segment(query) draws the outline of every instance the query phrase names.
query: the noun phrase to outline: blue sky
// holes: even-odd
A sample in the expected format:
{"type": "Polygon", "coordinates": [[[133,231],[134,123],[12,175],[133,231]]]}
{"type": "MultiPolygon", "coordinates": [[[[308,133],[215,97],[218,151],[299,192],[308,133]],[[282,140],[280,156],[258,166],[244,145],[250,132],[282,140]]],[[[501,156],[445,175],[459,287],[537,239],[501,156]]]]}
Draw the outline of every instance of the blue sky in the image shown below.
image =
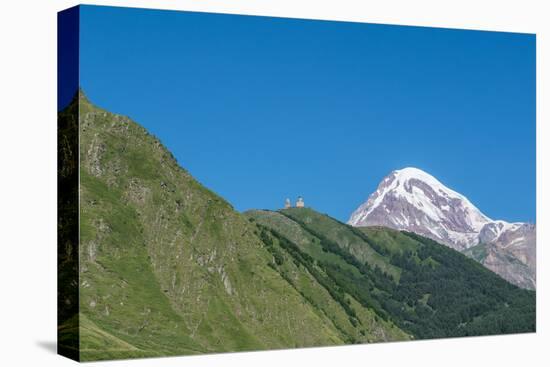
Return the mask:
{"type": "Polygon", "coordinates": [[[81,8],[80,83],[92,102],[111,111],[127,115],[156,135],[196,179],[231,202],[239,210],[282,207],[285,197],[304,196],[307,205],[345,221],[353,210],[375,190],[380,180],[392,170],[412,166],[423,169],[453,189],[464,194],[490,218],[535,222],[535,35],[258,17],[85,6],[81,8]]]}

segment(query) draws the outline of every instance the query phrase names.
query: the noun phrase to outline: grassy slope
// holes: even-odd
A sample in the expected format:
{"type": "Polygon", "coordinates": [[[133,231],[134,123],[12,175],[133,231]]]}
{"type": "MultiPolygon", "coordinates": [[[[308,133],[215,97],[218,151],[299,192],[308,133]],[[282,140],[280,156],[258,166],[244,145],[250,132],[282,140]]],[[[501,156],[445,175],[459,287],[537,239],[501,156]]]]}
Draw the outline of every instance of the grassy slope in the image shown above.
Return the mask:
{"type": "Polygon", "coordinates": [[[273,243],[271,250],[274,256],[272,266],[278,271],[317,309],[329,318],[341,333],[347,343],[373,342],[410,339],[409,335],[405,333],[392,323],[379,318],[373,310],[362,305],[350,295],[345,292],[341,292],[341,298],[335,297],[334,292],[338,293],[338,289],[324,271],[316,262],[325,262],[334,264],[350,272],[356,276],[360,276],[358,269],[344,261],[341,257],[334,253],[324,251],[318,238],[305,230],[295,222],[277,212],[253,210],[245,213],[253,222],[258,224],[260,230],[265,229],[262,234],[270,238],[264,242],[273,243]],[[290,241],[290,249],[282,244],[280,236],[290,241]],[[306,269],[306,277],[298,275],[298,269],[306,269]],[[307,259],[308,255],[316,261],[308,264],[307,259]],[[349,307],[341,305],[341,301],[345,302],[349,307]],[[293,244],[297,250],[292,250],[293,244]]]}
{"type": "Polygon", "coordinates": [[[205,188],[182,169],[158,140],[128,118],[99,109],[80,97],[81,218],[80,235],[80,326],[70,322],[61,326],[60,344],[80,334],[81,360],[90,360],[327,345],[409,339],[411,334],[418,338],[530,331],[534,330],[534,293],[518,290],[464,256],[422,238],[383,228],[356,229],[308,209],[292,209],[279,212],[257,211],[241,215],[219,196],[205,188]],[[466,306],[455,310],[450,308],[463,302],[466,306]]]}
{"type": "Polygon", "coordinates": [[[58,115],[58,219],[57,223],[58,245],[58,272],[57,289],[58,305],[57,318],[59,327],[58,332],[59,345],[58,353],[72,359],[78,359],[79,340],[78,336],[79,286],[77,281],[79,269],[78,248],[79,231],[78,224],[78,115],[77,104],[73,104],[58,115]]]}
{"type": "Polygon", "coordinates": [[[312,257],[340,287],[355,297],[357,301],[372,305],[378,315],[394,322],[401,328],[418,338],[424,338],[526,332],[535,331],[535,293],[515,287],[474,261],[455,251],[422,237],[381,227],[354,228],[310,209],[292,208],[276,212],[264,211],[252,211],[247,214],[255,220],[286,238],[312,257]],[[324,253],[320,248],[338,246],[342,251],[332,250],[330,254],[324,253]]]}
{"type": "Polygon", "coordinates": [[[259,237],[258,228],[221,198],[201,185],[179,166],[172,156],[155,137],[126,117],[110,113],[93,106],[82,95],[80,101],[81,221],[80,244],[80,297],[81,319],[80,334],[81,360],[88,360],[312,346],[341,344],[345,342],[404,339],[406,335],[394,326],[376,321],[369,310],[358,310],[358,317],[365,322],[361,329],[348,325],[343,312],[305,268],[289,261],[285,266],[286,276],[271,266],[273,256],[259,237]],[[327,304],[321,310],[316,304],[327,304]]]}

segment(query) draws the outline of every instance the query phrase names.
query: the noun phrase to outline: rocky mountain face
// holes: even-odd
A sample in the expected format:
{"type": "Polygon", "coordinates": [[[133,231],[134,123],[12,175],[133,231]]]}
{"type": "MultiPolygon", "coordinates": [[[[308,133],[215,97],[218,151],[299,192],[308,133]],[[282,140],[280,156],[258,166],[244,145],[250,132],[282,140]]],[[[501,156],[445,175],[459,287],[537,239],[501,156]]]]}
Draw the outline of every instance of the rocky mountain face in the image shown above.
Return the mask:
{"type": "Polygon", "coordinates": [[[464,254],[472,257],[510,282],[523,288],[532,289],[536,289],[536,228],[534,224],[524,223],[508,223],[501,221],[495,221],[484,226],[479,236],[479,244],[463,251],[464,254]]]}
{"type": "Polygon", "coordinates": [[[409,231],[425,236],[471,256],[507,280],[521,287],[532,289],[536,287],[535,272],[536,246],[536,229],[534,224],[524,223],[509,223],[499,220],[493,220],[485,215],[464,196],[450,189],[424,171],[414,168],[407,168],[394,171],[382,180],[376,191],[369,196],[368,200],[357,208],[352,214],[348,222],[352,226],[382,226],[409,231]]]}

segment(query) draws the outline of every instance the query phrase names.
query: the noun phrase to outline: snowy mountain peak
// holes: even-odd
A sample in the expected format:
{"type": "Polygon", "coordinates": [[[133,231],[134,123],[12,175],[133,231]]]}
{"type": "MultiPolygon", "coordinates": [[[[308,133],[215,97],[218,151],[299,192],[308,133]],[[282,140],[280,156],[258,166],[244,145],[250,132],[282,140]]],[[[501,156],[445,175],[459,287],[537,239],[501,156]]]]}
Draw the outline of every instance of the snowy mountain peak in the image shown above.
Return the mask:
{"type": "MultiPolygon", "coordinates": [[[[371,194],[366,201],[353,212],[347,224],[355,226],[382,226],[414,232],[432,239],[462,252],[478,244],[494,246],[500,255],[505,250],[507,254],[517,258],[530,269],[534,269],[535,226],[522,223],[508,223],[500,220],[495,221],[486,216],[464,196],[446,186],[433,176],[417,168],[407,167],[390,173],[380,183],[376,191],[371,194]]],[[[534,277],[531,272],[520,280],[510,269],[509,264],[501,265],[505,256],[496,257],[488,255],[485,260],[488,267],[503,269],[496,272],[517,284],[534,288],[534,277]]]]}
{"type": "Polygon", "coordinates": [[[447,187],[431,175],[417,168],[409,167],[392,172],[382,180],[377,189],[351,216],[348,223],[354,226],[381,225],[399,229],[413,231],[430,237],[459,249],[469,247],[483,226],[491,221],[465,197],[457,192],[447,187]]]}
{"type": "Polygon", "coordinates": [[[420,169],[413,167],[407,167],[402,169],[393,171],[397,178],[402,180],[415,179],[421,180],[427,183],[429,183],[435,186],[444,186],[436,178],[424,171],[420,169]]]}
{"type": "Polygon", "coordinates": [[[408,167],[400,170],[393,171],[392,174],[395,174],[396,181],[398,186],[401,185],[409,194],[411,185],[415,186],[415,182],[422,182],[429,186],[439,194],[449,198],[458,199],[471,209],[475,209],[475,211],[479,212],[480,216],[487,220],[491,220],[484,215],[465,197],[459,193],[447,187],[434,177],[426,172],[414,167],[408,167]]]}

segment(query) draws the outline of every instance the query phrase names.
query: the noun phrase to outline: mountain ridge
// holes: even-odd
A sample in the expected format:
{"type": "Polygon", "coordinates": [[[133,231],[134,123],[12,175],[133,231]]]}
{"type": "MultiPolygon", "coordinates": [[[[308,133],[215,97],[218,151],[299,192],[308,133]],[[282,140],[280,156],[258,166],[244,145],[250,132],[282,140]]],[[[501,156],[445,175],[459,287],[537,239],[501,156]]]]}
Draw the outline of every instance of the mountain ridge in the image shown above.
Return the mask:
{"type": "Polygon", "coordinates": [[[292,208],[275,211],[255,210],[244,213],[263,227],[273,229],[278,237],[283,237],[309,256],[340,288],[376,310],[380,317],[391,319],[399,327],[420,339],[442,337],[472,335],[481,332],[485,333],[509,322],[518,326],[529,322],[533,298],[528,301],[535,293],[514,286],[467,256],[427,238],[408,232],[404,232],[385,227],[354,227],[341,222],[327,215],[316,212],[310,208],[292,208]],[[307,234],[301,236],[294,228],[299,228],[307,234]],[[510,299],[503,304],[499,300],[510,299]]]}
{"type": "MultiPolygon", "coordinates": [[[[69,108],[71,113],[60,112],[59,119],[78,129],[80,140],[79,159],[80,227],[76,253],[61,245],[67,257],[78,258],[77,278],[62,285],[78,289],[78,314],[59,327],[61,348],[78,348],[78,359],[85,361],[112,359],[366,343],[439,337],[528,332],[535,331],[534,293],[514,287],[455,251],[388,229],[358,229],[306,208],[280,212],[239,213],[223,198],[199,183],[175,159],[156,137],[128,117],[111,113],[91,104],[82,93],[69,108]],[[450,301],[455,293],[462,300],[461,313],[450,301]],[[409,292],[416,278],[423,281],[413,288],[422,293],[409,292]],[[74,109],[79,109],[78,124],[74,120],[74,109]],[[437,284],[422,276],[431,273],[437,284]]],[[[62,262],[60,271],[75,264],[62,262]]]]}
{"type": "MultiPolygon", "coordinates": [[[[68,251],[67,256],[77,257],[78,277],[63,286],[78,287],[78,314],[60,326],[60,348],[70,349],[79,348],[78,360],[94,360],[318,346],[410,339],[409,335],[387,321],[376,319],[373,311],[350,300],[352,306],[338,302],[307,270],[289,261],[284,263],[284,273],[272,268],[273,256],[256,226],[224,199],[202,185],[183,169],[159,140],[129,118],[94,106],[81,91],[71,105],[59,113],[60,125],[72,120],[80,138],[79,158],[80,228],[76,252],[68,251]],[[343,307],[354,309],[357,325],[351,322],[343,307]],[[329,313],[318,307],[319,303],[327,306],[329,313]],[[305,295],[311,295],[317,300],[314,304],[305,295]],[[299,285],[288,281],[299,278],[299,285]]],[[[61,263],[61,271],[75,263],[61,263]]]]}
{"type": "Polygon", "coordinates": [[[401,230],[408,230],[428,237],[472,256],[472,248],[482,246],[493,256],[474,257],[501,276],[517,285],[532,289],[536,288],[535,271],[535,258],[536,228],[534,224],[517,222],[512,224],[501,220],[493,220],[484,214],[463,195],[449,188],[428,173],[413,167],[409,167],[393,171],[382,180],[374,193],[351,214],[348,224],[359,227],[363,226],[380,225],[401,230]],[[510,256],[519,261],[523,267],[505,259],[510,256]]]}

